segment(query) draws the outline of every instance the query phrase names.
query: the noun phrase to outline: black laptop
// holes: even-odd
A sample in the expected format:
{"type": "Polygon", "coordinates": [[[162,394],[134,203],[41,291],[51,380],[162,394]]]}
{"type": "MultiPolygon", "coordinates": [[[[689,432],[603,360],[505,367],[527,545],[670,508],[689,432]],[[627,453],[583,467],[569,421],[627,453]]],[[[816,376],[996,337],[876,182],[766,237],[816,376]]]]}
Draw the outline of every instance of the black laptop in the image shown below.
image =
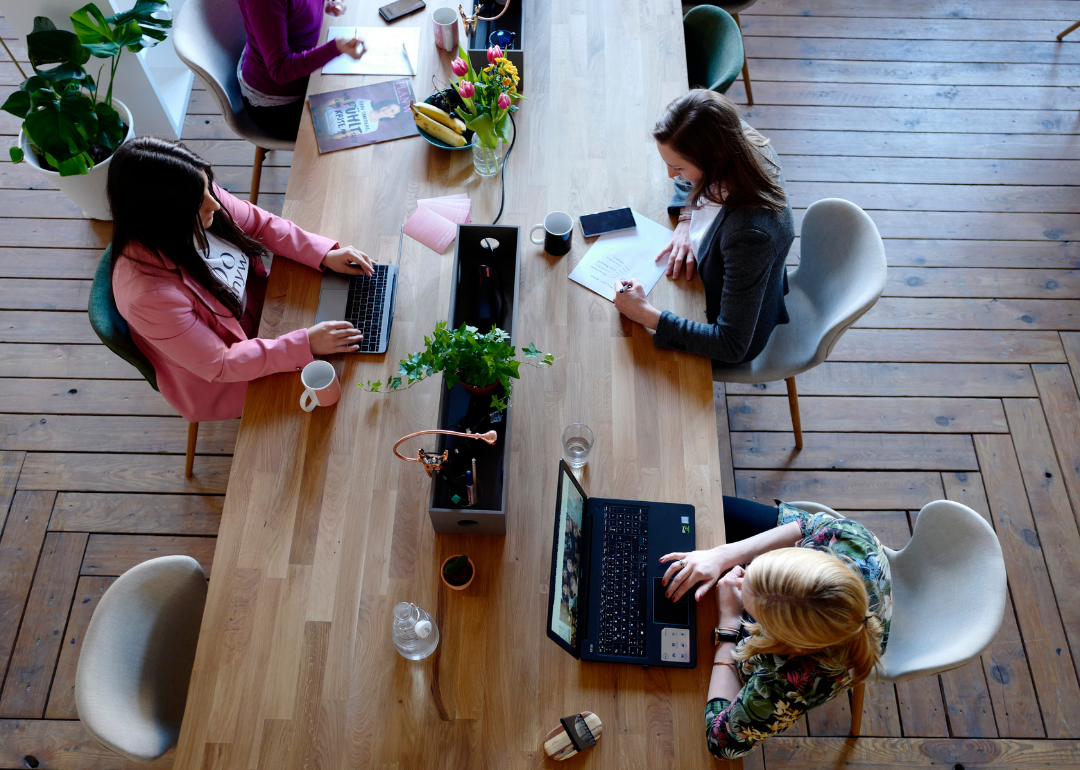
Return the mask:
{"type": "Polygon", "coordinates": [[[678,603],[666,599],[662,577],[668,565],[658,561],[662,555],[675,551],[692,551],[695,547],[695,509],[692,505],[588,498],[565,461],[560,461],[551,573],[548,636],[573,656],[585,660],[692,668],[696,665],[696,607],[690,591],[678,603]]]}

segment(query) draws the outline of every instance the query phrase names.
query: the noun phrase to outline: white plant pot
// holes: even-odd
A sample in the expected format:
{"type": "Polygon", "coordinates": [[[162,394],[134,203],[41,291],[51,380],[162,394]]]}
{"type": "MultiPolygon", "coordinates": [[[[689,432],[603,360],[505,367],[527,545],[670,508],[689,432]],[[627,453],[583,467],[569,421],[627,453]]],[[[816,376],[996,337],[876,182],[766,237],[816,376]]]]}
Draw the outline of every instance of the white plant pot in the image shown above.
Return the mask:
{"type": "MultiPolygon", "coordinates": [[[[82,210],[83,216],[89,219],[108,220],[112,219],[107,197],[107,186],[108,168],[112,156],[92,168],[87,175],[62,176],[57,172],[42,167],[41,162],[24,132],[20,130],[19,145],[23,151],[26,162],[36,169],[82,210]]],[[[132,116],[126,105],[114,98],[113,103],[127,127],[127,131],[122,143],[127,141],[134,136],[132,116]]]]}

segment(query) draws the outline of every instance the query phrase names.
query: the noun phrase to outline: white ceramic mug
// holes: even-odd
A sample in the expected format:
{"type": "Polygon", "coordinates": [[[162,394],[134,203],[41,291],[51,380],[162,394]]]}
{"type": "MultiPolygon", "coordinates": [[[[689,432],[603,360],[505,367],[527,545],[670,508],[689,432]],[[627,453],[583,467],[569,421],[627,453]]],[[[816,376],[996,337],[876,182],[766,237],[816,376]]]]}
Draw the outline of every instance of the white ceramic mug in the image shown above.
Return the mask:
{"type": "Polygon", "coordinates": [[[437,8],[432,14],[435,43],[437,47],[449,52],[456,52],[458,47],[458,12],[452,7],[437,8]]]}
{"type": "Polygon", "coordinates": [[[326,407],[335,404],[341,396],[341,387],[334,366],[327,361],[315,360],[304,367],[301,374],[301,380],[305,390],[300,399],[300,407],[308,413],[318,406],[326,407]]]}

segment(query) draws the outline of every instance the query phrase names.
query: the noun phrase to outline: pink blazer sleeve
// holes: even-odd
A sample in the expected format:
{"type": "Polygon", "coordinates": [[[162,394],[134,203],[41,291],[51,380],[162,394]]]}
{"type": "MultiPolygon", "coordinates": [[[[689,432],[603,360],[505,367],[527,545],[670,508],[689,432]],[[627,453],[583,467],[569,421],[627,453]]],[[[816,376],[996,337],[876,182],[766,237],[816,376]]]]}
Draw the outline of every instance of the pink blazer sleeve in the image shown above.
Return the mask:
{"type": "Polygon", "coordinates": [[[214,191],[222,205],[244,232],[261,243],[273,254],[289,258],[316,269],[322,269],[321,262],[327,252],[338,247],[338,243],[328,238],[308,232],[286,219],[279,217],[248,202],[237,198],[215,184],[214,191]]]}
{"type": "Polygon", "coordinates": [[[274,339],[255,338],[228,345],[195,311],[195,299],[183,291],[173,288],[162,288],[142,293],[132,298],[125,316],[133,328],[173,362],[210,382],[245,382],[270,374],[294,370],[313,361],[307,329],[300,329],[274,339]]]}

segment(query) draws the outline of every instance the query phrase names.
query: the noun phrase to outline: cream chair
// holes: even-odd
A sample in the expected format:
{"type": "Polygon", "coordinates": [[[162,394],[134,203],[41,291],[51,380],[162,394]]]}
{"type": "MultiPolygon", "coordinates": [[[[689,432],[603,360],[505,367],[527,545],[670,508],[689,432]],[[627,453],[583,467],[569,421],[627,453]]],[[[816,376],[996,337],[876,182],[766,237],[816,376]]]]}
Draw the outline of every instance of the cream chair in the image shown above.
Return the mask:
{"type": "Polygon", "coordinates": [[[803,443],[795,376],[824,362],[843,333],[876,303],[886,286],[887,268],[883,243],[875,225],[868,215],[853,203],[840,199],[823,199],[812,204],[806,211],[801,228],[801,255],[799,265],[788,274],[790,291],[785,299],[790,321],[775,327],[764,350],[750,362],[734,365],[713,364],[713,381],[755,384],[782,380],[786,383],[796,448],[802,449],[803,443]]]}
{"type": "Polygon", "coordinates": [[[101,598],[86,632],[76,671],[75,696],[79,717],[91,735],[103,745],[134,762],[150,762],[167,752],[178,740],[207,591],[207,580],[198,562],[189,556],[171,555],[143,562],[120,576],[101,598]]]}
{"type": "Polygon", "coordinates": [[[234,0],[186,0],[174,25],[172,39],[177,56],[204,81],[220,108],[228,126],[237,134],[256,146],[251,185],[250,201],[257,205],[263,161],[266,149],[293,151],[295,142],[278,139],[267,133],[252,120],[243,102],[236,70],[246,42],[246,33],[238,2],[234,0]]]}
{"type": "MultiPolygon", "coordinates": [[[[1002,622],[1007,596],[1006,572],[1000,544],[992,526],[974,510],[956,502],[941,500],[926,504],[919,513],[912,537],[904,548],[898,551],[885,547],[892,579],[892,619],[887,647],[874,678],[881,681],[901,682],[958,668],[977,658],[994,638],[1002,622]]],[[[851,736],[860,735],[865,682],[852,687],[851,736]]],[[[822,512],[840,516],[826,506],[808,502],[791,502],[793,506],[809,512],[822,512]]]]}

